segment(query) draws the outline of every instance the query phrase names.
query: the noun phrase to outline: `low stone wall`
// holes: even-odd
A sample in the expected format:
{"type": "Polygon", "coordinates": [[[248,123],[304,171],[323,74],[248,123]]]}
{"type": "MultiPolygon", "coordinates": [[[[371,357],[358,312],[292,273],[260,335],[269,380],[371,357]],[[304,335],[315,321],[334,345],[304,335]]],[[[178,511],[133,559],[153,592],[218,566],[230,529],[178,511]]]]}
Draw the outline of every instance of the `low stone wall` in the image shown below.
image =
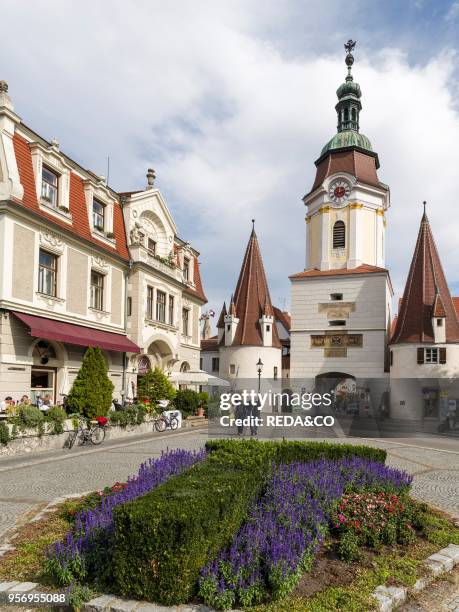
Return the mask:
{"type": "MultiPolygon", "coordinates": [[[[40,437],[37,435],[36,430],[27,431],[5,445],[0,445],[0,457],[11,457],[67,448],[69,440],[73,430],[72,421],[69,419],[64,422],[64,433],[60,434],[52,434],[46,433],[40,437]]],[[[150,433],[153,435],[159,435],[154,428],[153,419],[146,414],[145,422],[139,425],[123,427],[119,426],[107,426],[105,441],[133,436],[145,435],[150,433]]],[[[207,421],[204,417],[190,417],[179,423],[179,428],[186,428],[206,425],[207,421]]],[[[79,447],[74,446],[72,451],[79,447]]]]}

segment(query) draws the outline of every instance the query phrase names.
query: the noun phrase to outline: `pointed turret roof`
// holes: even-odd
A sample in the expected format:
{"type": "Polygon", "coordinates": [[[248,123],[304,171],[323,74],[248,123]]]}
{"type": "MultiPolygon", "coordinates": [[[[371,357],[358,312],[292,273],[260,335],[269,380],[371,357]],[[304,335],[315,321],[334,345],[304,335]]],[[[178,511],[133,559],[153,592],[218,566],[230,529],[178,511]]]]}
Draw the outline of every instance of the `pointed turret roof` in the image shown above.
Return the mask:
{"type": "Polygon", "coordinates": [[[424,212],[421,222],[416,245],[403,297],[400,306],[392,343],[401,343],[410,342],[414,343],[433,342],[434,338],[432,324],[432,317],[445,317],[446,342],[459,342],[459,324],[456,312],[441,263],[427,216],[424,212]]]}
{"type": "MultiPolygon", "coordinates": [[[[257,236],[253,227],[247,246],[233,300],[234,311],[239,321],[234,339],[233,345],[248,345],[263,346],[263,339],[259,321],[262,316],[268,314],[272,317],[273,309],[257,236]]],[[[272,339],[272,346],[280,348],[281,344],[277,333],[277,329],[273,320],[272,339]]],[[[229,312],[232,314],[232,307],[229,312]]]]}
{"type": "Polygon", "coordinates": [[[219,328],[224,328],[225,324],[224,322],[224,318],[227,313],[226,307],[226,303],[224,302],[218,321],[216,327],[219,328]]]}

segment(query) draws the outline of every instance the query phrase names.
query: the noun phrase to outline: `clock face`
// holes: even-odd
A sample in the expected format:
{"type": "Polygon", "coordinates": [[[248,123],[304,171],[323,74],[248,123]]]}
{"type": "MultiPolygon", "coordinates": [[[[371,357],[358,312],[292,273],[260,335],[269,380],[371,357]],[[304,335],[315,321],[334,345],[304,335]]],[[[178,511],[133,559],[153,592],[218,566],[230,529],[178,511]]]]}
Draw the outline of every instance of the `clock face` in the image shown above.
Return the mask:
{"type": "Polygon", "coordinates": [[[337,204],[342,204],[346,202],[349,197],[351,189],[349,184],[344,180],[339,179],[330,184],[329,191],[329,196],[331,201],[337,204]]]}

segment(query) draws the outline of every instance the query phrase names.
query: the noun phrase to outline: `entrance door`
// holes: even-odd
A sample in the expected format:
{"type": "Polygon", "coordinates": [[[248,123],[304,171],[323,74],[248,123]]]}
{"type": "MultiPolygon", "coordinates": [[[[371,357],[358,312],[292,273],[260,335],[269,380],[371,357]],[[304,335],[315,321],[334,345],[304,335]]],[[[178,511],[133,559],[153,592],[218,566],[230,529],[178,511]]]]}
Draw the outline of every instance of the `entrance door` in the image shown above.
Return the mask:
{"type": "Polygon", "coordinates": [[[56,368],[45,368],[34,366],[31,371],[31,397],[32,403],[36,403],[38,397],[44,398],[48,394],[51,398],[51,404],[55,403],[56,368]]]}

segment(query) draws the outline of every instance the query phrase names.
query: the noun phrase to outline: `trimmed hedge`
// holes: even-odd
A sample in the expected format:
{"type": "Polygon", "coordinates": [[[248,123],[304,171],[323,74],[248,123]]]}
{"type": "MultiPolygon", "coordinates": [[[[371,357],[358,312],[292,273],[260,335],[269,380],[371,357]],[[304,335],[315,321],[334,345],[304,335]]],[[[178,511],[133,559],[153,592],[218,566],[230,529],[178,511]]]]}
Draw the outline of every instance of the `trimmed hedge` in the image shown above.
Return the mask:
{"type": "Polygon", "coordinates": [[[306,462],[322,459],[337,460],[354,457],[385,463],[387,454],[386,450],[362,445],[356,445],[340,443],[292,441],[268,441],[221,439],[207,441],[205,447],[211,453],[210,458],[217,461],[240,461],[244,463],[261,463],[266,465],[271,462],[279,463],[306,462]]]}
{"type": "Polygon", "coordinates": [[[114,513],[115,531],[114,575],[118,591],[123,595],[169,605],[187,603],[196,593],[200,569],[223,548],[229,545],[245,519],[253,501],[260,495],[273,463],[308,462],[322,458],[333,460],[358,457],[384,463],[387,454],[384,450],[362,446],[321,442],[261,442],[254,440],[218,440],[205,443],[209,454],[206,460],[142,497],[118,507],[114,513]]]}
{"type": "Polygon", "coordinates": [[[245,519],[252,501],[260,494],[263,483],[261,470],[251,467],[213,462],[206,460],[141,498],[118,507],[115,511],[115,538],[114,571],[116,586],[122,594],[170,605],[186,602],[195,594],[199,571],[209,559],[230,543],[245,519]]]}

